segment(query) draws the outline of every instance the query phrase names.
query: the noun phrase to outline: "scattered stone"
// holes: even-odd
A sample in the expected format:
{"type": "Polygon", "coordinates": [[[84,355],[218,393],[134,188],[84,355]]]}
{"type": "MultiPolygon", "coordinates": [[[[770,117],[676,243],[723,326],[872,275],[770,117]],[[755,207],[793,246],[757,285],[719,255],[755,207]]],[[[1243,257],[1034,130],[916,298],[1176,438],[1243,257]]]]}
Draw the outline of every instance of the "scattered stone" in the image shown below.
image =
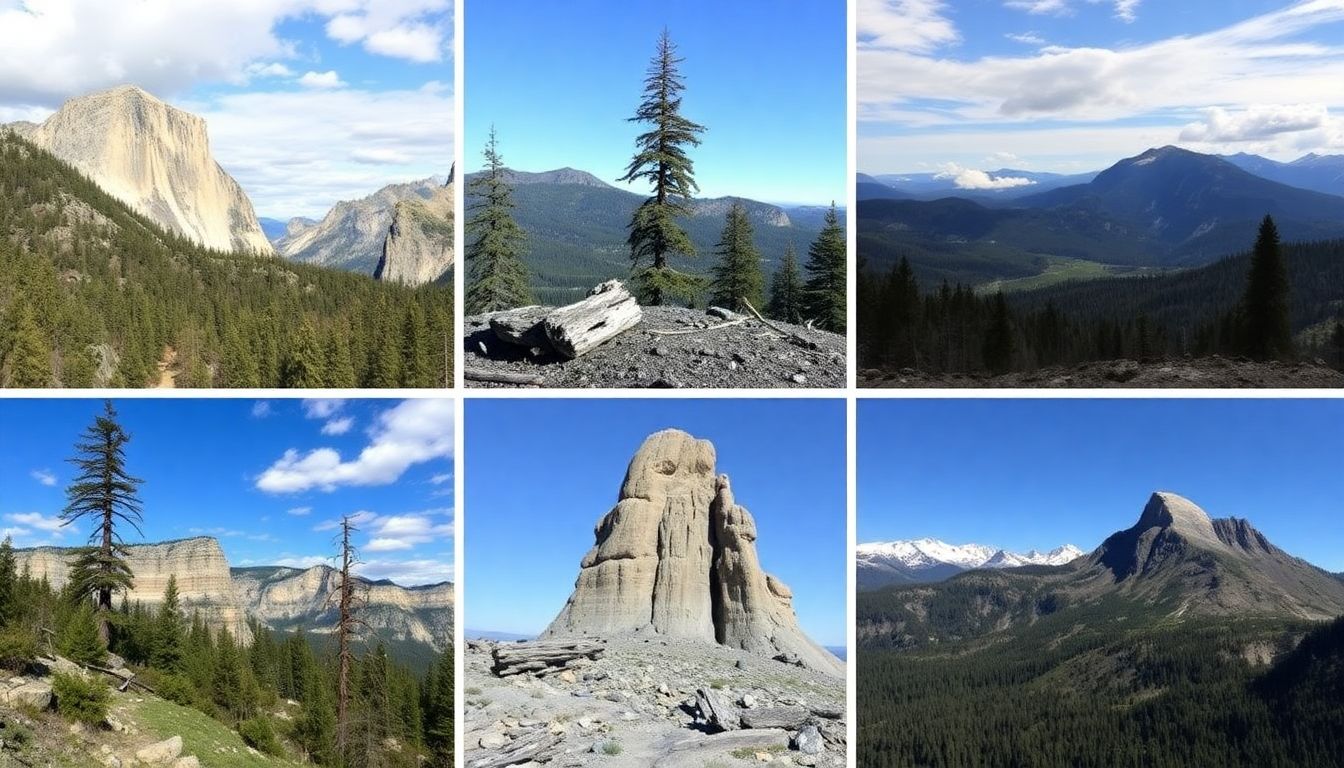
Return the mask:
{"type": "Polygon", "coordinates": [[[811,715],[808,710],[797,707],[763,707],[744,711],[741,715],[741,727],[752,729],[773,728],[779,728],[787,730],[796,730],[800,728],[807,722],[811,715]]]}
{"type": "Polygon", "coordinates": [[[792,748],[809,755],[820,754],[825,748],[824,741],[816,726],[807,725],[792,738],[791,743],[792,748]]]}
{"type": "Polygon", "coordinates": [[[154,764],[166,764],[175,760],[181,753],[183,745],[181,736],[174,736],[165,740],[142,748],[136,752],[136,758],[143,763],[154,764]]]}

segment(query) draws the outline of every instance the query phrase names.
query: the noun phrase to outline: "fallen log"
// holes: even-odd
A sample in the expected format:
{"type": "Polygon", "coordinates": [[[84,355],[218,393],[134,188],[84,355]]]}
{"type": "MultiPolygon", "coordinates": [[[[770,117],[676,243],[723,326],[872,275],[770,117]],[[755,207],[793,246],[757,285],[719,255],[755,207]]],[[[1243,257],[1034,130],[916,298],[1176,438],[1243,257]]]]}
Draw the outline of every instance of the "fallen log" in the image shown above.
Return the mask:
{"type": "Polygon", "coordinates": [[[545,380],[543,376],[528,374],[489,371],[482,369],[473,369],[469,368],[464,370],[464,379],[468,381],[474,381],[492,383],[499,383],[526,386],[543,386],[545,380]]]}
{"type": "Polygon", "coordinates": [[[678,329],[659,329],[649,330],[648,333],[655,335],[671,336],[674,335],[687,335],[696,333],[713,331],[742,324],[751,319],[746,317],[702,328],[678,329]]]}
{"type": "Polygon", "coordinates": [[[765,319],[746,298],[740,298],[741,304],[760,322],[768,328],[780,334],[796,345],[813,350],[818,349],[820,345],[813,341],[796,333],[787,330],[765,319]]]}
{"type": "Polygon", "coordinates": [[[611,280],[596,286],[585,299],[573,304],[558,308],[546,315],[542,322],[543,331],[556,353],[567,359],[574,359],[635,326],[642,320],[642,311],[635,299],[619,280],[611,280]]]}
{"type": "Polygon", "coordinates": [[[563,734],[554,735],[544,729],[539,729],[535,732],[515,739],[489,756],[474,759],[467,755],[466,764],[467,768],[500,768],[530,762],[542,763],[554,758],[558,746],[564,739],[563,734]]]}
{"type": "Polygon", "coordinates": [[[494,313],[489,318],[489,324],[496,337],[500,340],[513,345],[531,348],[543,345],[547,343],[540,324],[550,309],[537,304],[494,313]]]}
{"type": "Polygon", "coordinates": [[[495,647],[492,652],[492,672],[500,677],[526,673],[544,675],[583,665],[600,658],[605,651],[605,647],[602,643],[580,640],[552,640],[523,643],[502,644],[495,647]]]}

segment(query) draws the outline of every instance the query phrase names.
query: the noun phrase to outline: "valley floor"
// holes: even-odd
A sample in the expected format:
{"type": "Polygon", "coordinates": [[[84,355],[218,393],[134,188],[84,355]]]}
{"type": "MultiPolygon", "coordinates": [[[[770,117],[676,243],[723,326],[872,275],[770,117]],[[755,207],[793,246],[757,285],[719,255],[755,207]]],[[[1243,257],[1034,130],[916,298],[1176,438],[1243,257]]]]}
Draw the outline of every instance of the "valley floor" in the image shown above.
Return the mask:
{"type": "Polygon", "coordinates": [[[1058,366],[1000,375],[951,373],[926,373],[907,368],[895,371],[860,368],[858,375],[858,386],[868,388],[1199,388],[1222,389],[1253,388],[1344,388],[1344,373],[1317,362],[1282,363],[1277,361],[1259,362],[1238,358],[1215,357],[1139,362],[1128,360],[1101,361],[1069,366],[1058,366]]]}
{"type": "Polygon", "coordinates": [[[530,738],[560,737],[547,766],[599,765],[636,768],[730,768],[755,764],[845,766],[845,724],[842,719],[816,718],[826,743],[820,754],[807,754],[790,748],[791,731],[781,728],[758,728],[712,733],[694,717],[687,701],[694,701],[697,688],[712,688],[735,713],[746,695],[753,708],[788,706],[839,715],[845,710],[845,680],[721,646],[652,636],[608,640],[606,654],[586,667],[538,678],[524,674],[499,679],[492,673],[489,643],[470,643],[465,656],[465,766],[505,765],[497,761],[511,746],[530,738]]]}

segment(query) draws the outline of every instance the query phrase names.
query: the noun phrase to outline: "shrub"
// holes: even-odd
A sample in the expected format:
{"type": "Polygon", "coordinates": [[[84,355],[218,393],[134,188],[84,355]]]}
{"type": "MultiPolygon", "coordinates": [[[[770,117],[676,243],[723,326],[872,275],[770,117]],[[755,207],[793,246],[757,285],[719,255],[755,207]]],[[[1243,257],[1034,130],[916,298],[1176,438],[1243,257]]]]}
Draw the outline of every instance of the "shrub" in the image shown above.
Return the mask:
{"type": "Polygon", "coordinates": [[[283,756],[284,751],[269,720],[263,717],[255,717],[241,722],[238,728],[239,733],[246,744],[265,754],[273,756],[283,756]]]}
{"type": "Polygon", "coordinates": [[[15,627],[0,630],[0,668],[18,671],[26,668],[29,662],[37,656],[36,642],[31,633],[22,628],[15,627]]]}
{"type": "Polygon", "coordinates": [[[155,691],[161,698],[183,706],[191,706],[198,698],[197,689],[190,679],[182,675],[169,673],[161,675],[156,682],[155,691]]]}
{"type": "Polygon", "coordinates": [[[59,713],[68,719],[93,725],[99,725],[104,721],[107,715],[110,698],[109,690],[101,681],[87,679],[79,675],[58,672],[53,675],[52,687],[59,713]]]}

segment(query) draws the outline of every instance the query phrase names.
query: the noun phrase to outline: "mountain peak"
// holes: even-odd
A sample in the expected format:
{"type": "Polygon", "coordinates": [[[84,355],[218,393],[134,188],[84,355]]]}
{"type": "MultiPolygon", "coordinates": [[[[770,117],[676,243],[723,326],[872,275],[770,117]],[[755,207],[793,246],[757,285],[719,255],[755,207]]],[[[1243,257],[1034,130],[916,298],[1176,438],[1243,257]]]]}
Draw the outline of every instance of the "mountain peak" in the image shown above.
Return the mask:
{"type": "Polygon", "coordinates": [[[1217,547],[1220,543],[1211,518],[1203,509],[1188,499],[1172,492],[1159,491],[1153,493],[1144,509],[1137,526],[1141,530],[1152,528],[1170,529],[1200,543],[1217,547]]]}

